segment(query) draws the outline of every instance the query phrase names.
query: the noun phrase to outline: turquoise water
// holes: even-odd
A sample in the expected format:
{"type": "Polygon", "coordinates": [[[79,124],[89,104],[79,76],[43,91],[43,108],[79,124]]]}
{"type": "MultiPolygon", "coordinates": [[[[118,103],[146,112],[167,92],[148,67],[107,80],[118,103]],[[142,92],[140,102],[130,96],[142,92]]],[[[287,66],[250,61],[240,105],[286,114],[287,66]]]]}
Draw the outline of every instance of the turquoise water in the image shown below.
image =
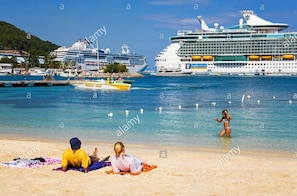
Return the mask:
{"type": "MultiPolygon", "coordinates": [[[[297,152],[297,132],[296,128],[297,104],[297,77],[236,77],[232,76],[220,77],[199,76],[176,77],[162,77],[148,76],[144,78],[134,78],[133,88],[128,92],[106,91],[78,90],[71,86],[45,87],[34,87],[0,88],[0,117],[1,121],[0,134],[7,134],[30,137],[31,136],[67,140],[71,137],[78,136],[84,141],[107,141],[114,142],[120,140],[124,142],[164,146],[222,148],[226,146],[240,146],[241,150],[263,150],[297,152]],[[233,118],[231,122],[232,132],[232,139],[221,139],[217,136],[224,125],[214,121],[214,118],[220,118],[222,109],[228,109],[233,118]],[[113,113],[112,118],[107,114],[113,113]],[[242,104],[243,94],[245,97],[242,104]]],[[[7,77],[1,76],[0,80],[8,80],[24,79],[11,76],[7,77]]]]}

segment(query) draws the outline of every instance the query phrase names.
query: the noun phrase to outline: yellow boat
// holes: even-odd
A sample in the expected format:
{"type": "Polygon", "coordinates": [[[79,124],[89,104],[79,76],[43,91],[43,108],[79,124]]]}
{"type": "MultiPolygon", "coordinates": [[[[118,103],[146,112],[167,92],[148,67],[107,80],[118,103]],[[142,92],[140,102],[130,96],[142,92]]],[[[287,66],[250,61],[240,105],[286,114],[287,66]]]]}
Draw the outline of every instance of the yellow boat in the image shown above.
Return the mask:
{"type": "Polygon", "coordinates": [[[192,61],[200,61],[201,60],[201,56],[192,56],[192,61]]]}
{"type": "Polygon", "coordinates": [[[208,61],[213,60],[213,56],[203,56],[203,60],[206,61],[208,61]]]}
{"type": "Polygon", "coordinates": [[[283,55],[283,59],[294,59],[294,55],[288,54],[287,55],[283,55]]]}
{"type": "Polygon", "coordinates": [[[260,57],[257,55],[250,55],[249,58],[251,60],[258,60],[260,57]]]}
{"type": "Polygon", "coordinates": [[[272,58],[273,57],[268,55],[264,55],[260,57],[263,59],[261,60],[271,60],[272,58]]]}
{"type": "Polygon", "coordinates": [[[112,83],[107,80],[102,79],[100,80],[73,80],[69,82],[70,84],[71,85],[77,88],[84,89],[104,90],[118,90],[125,91],[130,90],[131,86],[131,84],[125,83],[123,81],[117,80],[113,82],[112,83]]]}

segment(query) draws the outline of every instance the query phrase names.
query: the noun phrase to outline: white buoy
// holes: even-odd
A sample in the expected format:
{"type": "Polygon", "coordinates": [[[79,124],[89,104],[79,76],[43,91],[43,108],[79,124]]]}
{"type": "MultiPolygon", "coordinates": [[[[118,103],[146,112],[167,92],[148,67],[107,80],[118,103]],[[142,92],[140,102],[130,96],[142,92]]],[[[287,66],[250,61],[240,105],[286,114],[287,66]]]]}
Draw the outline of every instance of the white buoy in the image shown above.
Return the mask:
{"type": "Polygon", "coordinates": [[[258,105],[260,102],[260,100],[257,100],[258,105]]]}
{"type": "Polygon", "coordinates": [[[181,105],[180,106],[179,104],[178,109],[181,110],[181,105]]]}
{"type": "Polygon", "coordinates": [[[128,115],[129,115],[129,110],[125,110],[125,114],[128,115]]]}
{"type": "Polygon", "coordinates": [[[211,105],[215,106],[216,104],[216,102],[212,102],[211,105]]]}
{"type": "Polygon", "coordinates": [[[199,106],[199,104],[197,103],[195,105],[197,109],[199,106]]]}
{"type": "Polygon", "coordinates": [[[162,111],[162,107],[160,107],[157,109],[161,112],[162,111]]]}
{"type": "Polygon", "coordinates": [[[249,95],[247,95],[247,98],[250,99],[252,97],[249,95]]]}
{"type": "Polygon", "coordinates": [[[273,96],[273,100],[274,99],[277,97],[273,96]]]}
{"type": "Polygon", "coordinates": [[[145,111],[142,109],[140,109],[140,113],[143,113],[145,111]]]}
{"type": "Polygon", "coordinates": [[[108,113],[107,117],[108,116],[109,117],[113,117],[113,113],[108,113]]]}
{"type": "Polygon", "coordinates": [[[289,104],[292,104],[292,100],[289,100],[289,104]]]}
{"type": "Polygon", "coordinates": [[[231,104],[233,102],[230,101],[227,103],[231,104]]]}

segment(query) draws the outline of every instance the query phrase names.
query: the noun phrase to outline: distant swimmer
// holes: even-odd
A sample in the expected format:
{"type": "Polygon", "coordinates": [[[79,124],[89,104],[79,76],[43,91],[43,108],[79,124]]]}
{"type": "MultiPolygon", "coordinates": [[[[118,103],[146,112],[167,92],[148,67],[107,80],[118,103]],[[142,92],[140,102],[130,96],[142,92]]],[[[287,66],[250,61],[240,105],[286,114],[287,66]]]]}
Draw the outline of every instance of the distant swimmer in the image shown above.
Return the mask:
{"type": "Polygon", "coordinates": [[[230,121],[232,120],[232,116],[229,114],[227,110],[223,110],[222,113],[222,118],[220,119],[215,118],[214,120],[216,120],[218,122],[223,122],[224,124],[224,126],[219,135],[221,137],[223,137],[225,134],[227,137],[231,137],[231,132],[230,121]]]}

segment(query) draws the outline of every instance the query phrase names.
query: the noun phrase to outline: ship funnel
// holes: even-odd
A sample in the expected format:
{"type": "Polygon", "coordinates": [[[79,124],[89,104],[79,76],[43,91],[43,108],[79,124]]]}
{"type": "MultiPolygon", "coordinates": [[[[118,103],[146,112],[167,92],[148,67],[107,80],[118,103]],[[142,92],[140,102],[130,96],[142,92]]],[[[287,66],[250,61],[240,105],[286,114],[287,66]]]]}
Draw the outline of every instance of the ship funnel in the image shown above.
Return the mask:
{"type": "Polygon", "coordinates": [[[198,19],[201,25],[201,29],[207,31],[209,30],[209,28],[205,22],[202,18],[202,16],[197,16],[198,19]]]}
{"type": "Polygon", "coordinates": [[[122,47],[122,52],[120,53],[125,54],[130,54],[130,52],[129,47],[125,44],[123,44],[122,47]]]}
{"type": "Polygon", "coordinates": [[[241,12],[245,19],[248,25],[254,26],[255,25],[269,25],[273,24],[269,21],[263,19],[255,15],[253,11],[249,10],[245,10],[241,11],[241,12]]]}

